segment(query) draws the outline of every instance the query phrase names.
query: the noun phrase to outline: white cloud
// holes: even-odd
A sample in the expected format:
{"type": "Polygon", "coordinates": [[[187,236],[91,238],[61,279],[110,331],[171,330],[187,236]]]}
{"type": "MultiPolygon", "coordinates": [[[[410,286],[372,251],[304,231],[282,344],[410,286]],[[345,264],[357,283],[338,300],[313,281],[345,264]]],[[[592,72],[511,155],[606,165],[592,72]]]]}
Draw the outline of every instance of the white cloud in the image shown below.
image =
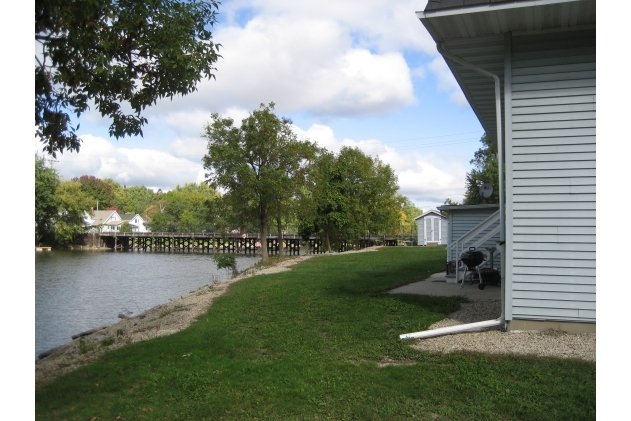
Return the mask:
{"type": "Polygon", "coordinates": [[[417,66],[411,70],[411,75],[414,77],[421,78],[425,78],[426,76],[426,70],[425,66],[417,66]]]}
{"type": "Polygon", "coordinates": [[[438,79],[439,83],[439,89],[450,93],[450,100],[455,103],[462,106],[469,106],[468,102],[451,71],[442,57],[436,57],[428,66],[438,79]]]}
{"type": "MultiPolygon", "coordinates": [[[[169,190],[176,186],[191,182],[201,182],[204,178],[204,173],[201,161],[194,161],[177,157],[165,152],[148,149],[117,148],[108,140],[96,136],[84,135],[80,154],[66,152],[58,155],[53,167],[66,179],[70,179],[84,175],[92,175],[102,179],[110,178],[124,185],[143,185],[150,188],[169,190]]],[[[37,145],[36,149],[41,155],[41,145],[37,145]]]]}
{"type": "Polygon", "coordinates": [[[307,16],[311,19],[324,19],[334,21],[349,29],[359,46],[383,52],[405,49],[424,52],[430,54],[435,54],[435,44],[414,13],[425,8],[427,0],[346,0],[342,2],[315,2],[308,0],[237,0],[222,4],[221,13],[227,14],[229,22],[236,24],[235,18],[239,13],[250,12],[265,16],[281,16],[293,19],[303,19],[307,16]]]}
{"type": "MultiPolygon", "coordinates": [[[[235,105],[247,109],[257,108],[259,104],[274,101],[282,112],[305,110],[317,114],[353,115],[385,113],[415,102],[409,67],[400,52],[378,54],[363,48],[353,47],[351,34],[336,22],[331,20],[303,19],[299,20],[282,17],[255,17],[244,28],[234,27],[219,29],[216,36],[221,39],[225,46],[216,79],[201,83],[194,101],[205,108],[222,109],[235,105]]],[[[174,104],[182,100],[173,100],[174,104]]]]}
{"type": "MultiPolygon", "coordinates": [[[[168,145],[168,151],[175,156],[188,159],[198,163],[207,152],[207,141],[203,136],[205,126],[212,121],[210,113],[198,110],[197,111],[187,112],[182,111],[169,113],[161,120],[165,123],[180,136],[168,145]]],[[[237,107],[229,107],[224,112],[220,113],[222,117],[228,117],[234,119],[234,126],[239,126],[242,120],[248,116],[249,112],[244,109],[237,107]]]]}
{"type": "Polygon", "coordinates": [[[201,162],[202,157],[207,153],[207,141],[199,136],[195,138],[180,138],[171,143],[168,148],[168,151],[177,157],[184,158],[194,162],[201,162]]]}
{"type": "Polygon", "coordinates": [[[224,118],[231,118],[234,122],[233,124],[236,126],[240,126],[242,120],[250,116],[250,111],[243,108],[232,106],[234,107],[229,107],[224,111],[220,113],[224,118]]]}
{"type": "MultiPolygon", "coordinates": [[[[199,109],[194,110],[178,111],[168,113],[160,119],[181,136],[196,137],[200,137],[203,132],[203,128],[210,120],[210,113],[199,109]]],[[[153,123],[150,119],[149,124],[153,123]]]]}
{"type": "MultiPolygon", "coordinates": [[[[251,110],[263,103],[275,102],[280,113],[303,111],[317,115],[371,115],[387,113],[415,103],[411,72],[402,53],[405,46],[418,50],[422,48],[403,41],[388,41],[392,34],[397,34],[406,26],[398,21],[401,9],[409,11],[408,24],[418,31],[410,39],[429,36],[414,14],[413,3],[392,5],[383,1],[374,1],[367,5],[362,2],[338,3],[326,6],[309,2],[283,2],[261,3],[256,15],[243,26],[225,24],[217,27],[213,34],[215,40],[224,46],[220,51],[222,57],[217,63],[216,79],[204,80],[198,84],[198,92],[168,101],[159,101],[157,105],[147,110],[150,115],[180,112],[184,109],[221,111],[234,107],[251,110]],[[377,23],[383,28],[374,28],[377,23]]],[[[238,2],[232,9],[247,6],[238,2]]],[[[436,53],[433,41],[430,50],[436,53]]],[[[254,2],[255,9],[260,4],[254,2]]]]}

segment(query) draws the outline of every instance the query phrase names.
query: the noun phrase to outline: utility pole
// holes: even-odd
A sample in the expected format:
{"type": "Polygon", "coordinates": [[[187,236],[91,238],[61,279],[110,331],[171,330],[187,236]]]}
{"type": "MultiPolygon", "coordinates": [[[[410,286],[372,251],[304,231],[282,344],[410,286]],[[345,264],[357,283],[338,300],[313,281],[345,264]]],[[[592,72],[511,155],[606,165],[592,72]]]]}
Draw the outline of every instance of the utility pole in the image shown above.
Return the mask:
{"type": "Polygon", "coordinates": [[[60,162],[57,160],[55,160],[51,158],[47,158],[49,159],[45,159],[45,161],[48,161],[50,165],[51,170],[53,167],[53,162],[60,162]]]}

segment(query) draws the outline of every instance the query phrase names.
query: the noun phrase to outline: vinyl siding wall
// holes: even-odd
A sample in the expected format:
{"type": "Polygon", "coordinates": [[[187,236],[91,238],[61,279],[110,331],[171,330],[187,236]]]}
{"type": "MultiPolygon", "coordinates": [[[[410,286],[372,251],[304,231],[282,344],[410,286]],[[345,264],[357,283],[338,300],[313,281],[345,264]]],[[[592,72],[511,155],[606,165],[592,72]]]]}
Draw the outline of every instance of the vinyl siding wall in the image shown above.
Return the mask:
{"type": "Polygon", "coordinates": [[[596,317],[596,38],[595,30],[512,37],[511,76],[511,146],[512,192],[506,199],[512,201],[512,221],[508,227],[512,232],[512,285],[511,302],[512,318],[595,322],[596,317]]]}
{"type": "MultiPolygon", "coordinates": [[[[485,207],[456,210],[450,209],[449,212],[449,246],[464,235],[468,233],[487,218],[499,209],[499,205],[494,207],[485,207]]],[[[487,241],[477,248],[483,250],[487,247],[492,247],[496,246],[500,238],[499,233],[492,237],[487,241]]],[[[456,253],[455,248],[448,247],[448,261],[458,261],[460,258],[460,253],[456,253]]],[[[499,253],[494,253],[494,269],[500,269],[501,259],[499,253]]],[[[477,238],[481,238],[498,225],[494,224],[471,241],[475,242],[477,238]]]]}

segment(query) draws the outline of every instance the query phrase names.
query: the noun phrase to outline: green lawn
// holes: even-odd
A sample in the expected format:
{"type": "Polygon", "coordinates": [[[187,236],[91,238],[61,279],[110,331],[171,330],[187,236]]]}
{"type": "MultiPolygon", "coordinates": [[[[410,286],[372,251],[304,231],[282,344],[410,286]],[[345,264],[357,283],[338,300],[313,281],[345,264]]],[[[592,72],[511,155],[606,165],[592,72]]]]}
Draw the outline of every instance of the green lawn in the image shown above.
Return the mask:
{"type": "Polygon", "coordinates": [[[196,324],[178,334],[135,344],[106,354],[100,360],[56,380],[35,393],[37,420],[248,420],[252,419],[317,420],[572,420],[595,419],[596,364],[574,360],[461,353],[443,356],[414,350],[397,338],[400,334],[423,330],[460,306],[460,298],[385,294],[388,290],[444,270],[445,248],[391,247],[374,252],[316,257],[295,267],[292,271],[249,278],[235,283],[196,324]],[[386,359],[401,363],[383,367],[378,364],[386,359]]]}

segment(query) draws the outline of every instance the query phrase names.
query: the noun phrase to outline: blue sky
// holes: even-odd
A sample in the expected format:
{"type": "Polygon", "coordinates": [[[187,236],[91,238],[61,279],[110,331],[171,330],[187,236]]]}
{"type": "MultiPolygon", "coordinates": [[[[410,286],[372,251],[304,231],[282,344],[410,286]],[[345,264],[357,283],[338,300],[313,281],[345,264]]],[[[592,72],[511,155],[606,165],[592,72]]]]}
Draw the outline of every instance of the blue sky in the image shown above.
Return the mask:
{"type": "MultiPolygon", "coordinates": [[[[82,115],[80,133],[83,143],[80,153],[59,154],[54,166],[65,179],[87,174],[115,180],[127,186],[138,185],[168,190],[179,184],[204,180],[202,160],[206,143],[200,136],[213,111],[239,121],[262,103],[275,102],[278,115],[292,118],[296,133],[334,151],[345,145],[357,147],[391,165],[398,176],[401,193],[425,210],[441,205],[446,198],[462,201],[465,175],[471,168],[469,161],[479,146],[483,130],[415,12],[424,9],[427,0],[349,0],[324,4],[300,0],[234,0],[221,4],[219,22],[213,29],[214,41],[223,45],[214,80],[200,82],[197,92],[170,100],[162,100],[144,113],[150,122],[144,128],[144,136],[116,140],[108,136],[108,122],[93,112],[82,115]]],[[[35,151],[42,147],[36,140],[35,151]]]]}

